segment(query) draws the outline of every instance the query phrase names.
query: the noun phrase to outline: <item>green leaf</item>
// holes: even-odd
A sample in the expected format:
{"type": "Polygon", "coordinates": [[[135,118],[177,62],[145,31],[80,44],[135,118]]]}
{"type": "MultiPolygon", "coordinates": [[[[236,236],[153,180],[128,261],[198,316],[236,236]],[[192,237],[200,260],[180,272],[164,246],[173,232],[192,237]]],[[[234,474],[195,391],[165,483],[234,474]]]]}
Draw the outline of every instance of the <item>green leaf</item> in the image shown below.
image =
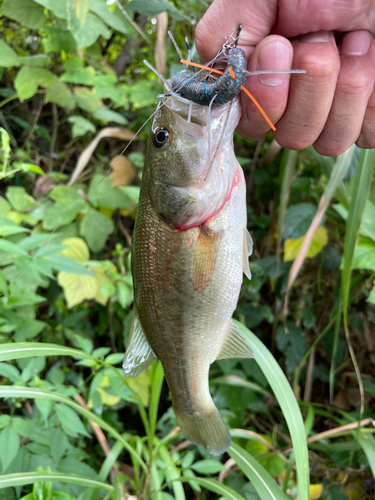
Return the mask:
{"type": "Polygon", "coordinates": [[[353,258],[352,269],[366,269],[375,271],[375,243],[372,239],[360,237],[356,246],[353,258]]]}
{"type": "Polygon", "coordinates": [[[160,13],[167,11],[171,17],[177,20],[187,20],[187,17],[179,10],[173,5],[166,0],[134,0],[125,5],[126,10],[133,12],[138,12],[143,14],[147,16],[154,16],[160,13]]]}
{"type": "Polygon", "coordinates": [[[41,27],[44,23],[44,15],[43,8],[38,5],[32,0],[4,0],[0,9],[0,14],[15,20],[24,26],[31,29],[37,29],[41,27]]]}
{"type": "Polygon", "coordinates": [[[28,66],[37,67],[46,67],[51,61],[50,57],[44,54],[38,54],[34,55],[28,56],[23,56],[19,58],[21,63],[24,65],[28,66]]]}
{"type": "Polygon", "coordinates": [[[284,240],[289,239],[295,240],[305,235],[310,226],[313,219],[317,211],[317,207],[308,203],[299,203],[289,207],[286,214],[284,226],[283,235],[284,240]]]}
{"type": "Polygon", "coordinates": [[[114,491],[114,487],[109,484],[95,480],[82,477],[78,475],[52,472],[31,472],[24,473],[19,473],[3,475],[0,478],[0,489],[19,486],[28,484],[32,484],[38,481],[55,481],[71,483],[93,488],[99,488],[108,491],[114,491]]]}
{"type": "Polygon", "coordinates": [[[33,96],[39,86],[47,86],[51,84],[54,78],[53,73],[48,70],[40,68],[32,67],[22,67],[18,73],[15,79],[14,84],[18,94],[20,100],[22,101],[29,98],[33,96]]]}
{"type": "MultiPolygon", "coordinates": [[[[65,451],[69,446],[69,441],[64,431],[60,428],[55,428],[51,436],[51,454],[57,464],[59,462],[65,451]]],[[[38,399],[35,402],[44,400],[38,399]]]]}
{"type": "Polygon", "coordinates": [[[245,450],[234,442],[228,450],[229,455],[233,458],[242,471],[252,483],[262,500],[288,500],[284,493],[271,476],[259,463],[256,459],[245,450]]]}
{"type": "Polygon", "coordinates": [[[114,230],[114,225],[113,221],[93,208],[91,208],[81,223],[80,233],[86,240],[90,248],[94,252],[99,252],[104,246],[108,237],[114,230]]]}
{"type": "Polygon", "coordinates": [[[298,496],[298,500],[308,500],[310,497],[310,476],[308,454],[304,424],[300,410],[294,394],[289,383],[276,360],[259,339],[243,325],[237,321],[235,321],[250,346],[254,352],[256,361],[269,383],[278,401],[288,426],[292,441],[297,466],[298,496]]]}
{"type": "Polygon", "coordinates": [[[110,32],[99,18],[95,15],[91,13],[88,13],[85,22],[83,26],[72,26],[71,32],[77,43],[78,48],[87,47],[91,45],[97,40],[100,35],[107,39],[110,37],[110,32]]]}
{"type": "Polygon", "coordinates": [[[131,208],[135,205],[124,192],[118,188],[112,188],[112,179],[99,175],[95,175],[91,182],[88,194],[88,199],[94,206],[114,209],[121,208],[131,208]]]}
{"type": "Polygon", "coordinates": [[[0,218],[0,236],[5,237],[9,236],[10,235],[16,234],[24,232],[30,232],[30,230],[26,228],[17,225],[13,222],[8,219],[6,219],[0,218]]]}
{"type": "Polygon", "coordinates": [[[0,362],[0,374],[1,376],[6,378],[12,382],[16,382],[20,380],[21,379],[21,375],[18,369],[14,366],[10,364],[2,362],[0,362]]]}
{"type": "Polygon", "coordinates": [[[39,320],[27,320],[17,328],[14,337],[14,341],[21,342],[35,337],[44,330],[47,325],[48,324],[44,322],[39,320]]]}
{"type": "Polygon", "coordinates": [[[83,117],[78,115],[75,115],[68,118],[68,122],[73,123],[72,132],[73,138],[84,135],[88,132],[95,133],[96,129],[95,127],[90,121],[83,117]]]}
{"type": "Polygon", "coordinates": [[[10,424],[11,420],[10,416],[5,414],[4,415],[0,415],[0,428],[4,428],[6,426],[10,424]]]}
{"type": "Polygon", "coordinates": [[[84,266],[78,262],[64,255],[58,255],[56,256],[52,256],[47,259],[51,266],[56,270],[79,275],[84,275],[92,277],[96,277],[93,273],[84,266]]]}
{"type": "Polygon", "coordinates": [[[24,187],[16,186],[9,186],[6,192],[6,195],[9,201],[17,211],[25,211],[32,207],[35,203],[34,198],[27,194],[24,187]]]}
{"type": "Polygon", "coordinates": [[[53,102],[57,104],[62,107],[64,107],[70,110],[75,107],[75,100],[73,95],[68,86],[63,82],[56,78],[52,82],[46,89],[46,103],[53,102]]]}
{"type": "Polygon", "coordinates": [[[6,470],[13,460],[17,454],[20,446],[20,442],[18,434],[12,426],[6,426],[0,433],[0,448],[2,451],[0,454],[0,458],[4,472],[6,470]]]}
{"type": "Polygon", "coordinates": [[[81,200],[75,203],[69,202],[56,203],[48,208],[43,219],[43,228],[48,231],[52,231],[61,226],[66,226],[70,224],[76,217],[85,207],[86,203],[82,198],[81,200]]]}
{"type": "Polygon", "coordinates": [[[276,341],[278,349],[285,355],[285,363],[287,371],[290,375],[297,367],[305,354],[306,348],[306,344],[303,330],[297,327],[291,322],[287,322],[287,326],[289,331],[285,331],[284,325],[280,325],[277,330],[276,341]]]}
{"type": "Polygon", "coordinates": [[[76,0],[75,3],[75,11],[77,19],[80,21],[81,27],[84,25],[88,10],[89,2],[89,0],[76,0]]]}
{"type": "Polygon", "coordinates": [[[71,31],[66,31],[53,27],[47,26],[43,29],[50,37],[42,40],[44,47],[46,53],[55,52],[59,52],[64,51],[73,53],[76,50],[77,46],[76,42],[70,32],[71,31]]]}
{"type": "Polygon", "coordinates": [[[93,117],[101,121],[108,122],[113,122],[124,125],[128,123],[128,120],[122,115],[109,109],[108,107],[104,106],[100,106],[94,110],[93,117]]]}
{"type": "Polygon", "coordinates": [[[99,17],[107,24],[111,27],[124,34],[127,34],[128,32],[126,25],[123,20],[118,17],[109,10],[106,0],[90,0],[89,3],[90,10],[95,13],[99,17]]]}
{"type": "Polygon", "coordinates": [[[78,437],[79,433],[87,437],[91,437],[89,433],[86,430],[83,424],[73,409],[65,405],[57,404],[56,403],[55,408],[63,429],[67,434],[73,437],[78,437]]]}
{"type": "Polygon", "coordinates": [[[191,464],[190,468],[197,472],[201,474],[216,474],[218,473],[225,468],[221,462],[211,459],[204,459],[206,460],[202,460],[195,462],[192,466],[191,464]]]}
{"type": "MultiPolygon", "coordinates": [[[[194,477],[194,481],[208,490],[218,494],[222,498],[229,500],[245,500],[244,497],[231,488],[222,483],[221,483],[216,480],[208,478],[194,477]]],[[[186,482],[190,482],[192,478],[185,477],[177,478],[177,481],[186,482]]],[[[265,498],[261,500],[266,500],[265,498]]]]}
{"type": "Polygon", "coordinates": [[[85,85],[93,85],[95,77],[95,70],[91,66],[83,67],[83,60],[79,57],[74,57],[76,58],[69,59],[64,62],[64,69],[67,71],[61,76],[61,80],[67,82],[85,85]]]}
{"type": "Polygon", "coordinates": [[[102,105],[102,101],[99,99],[97,97],[92,90],[85,88],[79,87],[75,89],[75,100],[78,106],[85,111],[92,113],[94,112],[96,108],[102,105]]]}
{"type": "Polygon", "coordinates": [[[19,255],[23,255],[29,257],[27,253],[27,252],[18,246],[18,245],[4,239],[0,239],[0,250],[6,252],[13,254],[19,255]]]}
{"type": "Polygon", "coordinates": [[[8,67],[19,66],[20,64],[20,59],[17,53],[7,44],[2,40],[0,40],[0,67],[8,67]]]}

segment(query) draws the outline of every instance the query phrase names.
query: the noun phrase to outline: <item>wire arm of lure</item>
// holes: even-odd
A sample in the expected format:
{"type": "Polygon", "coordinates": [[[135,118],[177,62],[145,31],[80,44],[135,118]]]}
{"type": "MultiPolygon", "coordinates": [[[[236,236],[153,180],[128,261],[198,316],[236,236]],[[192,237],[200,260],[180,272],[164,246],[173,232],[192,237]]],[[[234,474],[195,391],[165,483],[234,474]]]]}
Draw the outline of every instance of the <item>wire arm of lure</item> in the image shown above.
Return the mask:
{"type": "Polygon", "coordinates": [[[147,60],[143,60],[144,64],[145,64],[161,79],[166,86],[166,88],[169,90],[167,91],[172,91],[172,89],[169,84],[168,82],[163,75],[160,74],[147,60]]]}

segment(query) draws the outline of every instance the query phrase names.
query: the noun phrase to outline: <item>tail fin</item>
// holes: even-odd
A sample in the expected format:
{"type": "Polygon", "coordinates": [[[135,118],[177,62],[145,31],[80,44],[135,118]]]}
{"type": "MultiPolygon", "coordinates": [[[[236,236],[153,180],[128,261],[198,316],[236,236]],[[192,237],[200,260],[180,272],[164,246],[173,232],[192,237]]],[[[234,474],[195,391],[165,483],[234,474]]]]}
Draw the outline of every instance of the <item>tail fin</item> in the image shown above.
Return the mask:
{"type": "Polygon", "coordinates": [[[204,446],[206,450],[215,455],[221,454],[231,445],[231,437],[227,428],[219,412],[214,405],[211,410],[196,416],[191,416],[184,413],[180,412],[174,408],[177,419],[183,433],[185,434],[186,438],[196,444],[204,446]]]}

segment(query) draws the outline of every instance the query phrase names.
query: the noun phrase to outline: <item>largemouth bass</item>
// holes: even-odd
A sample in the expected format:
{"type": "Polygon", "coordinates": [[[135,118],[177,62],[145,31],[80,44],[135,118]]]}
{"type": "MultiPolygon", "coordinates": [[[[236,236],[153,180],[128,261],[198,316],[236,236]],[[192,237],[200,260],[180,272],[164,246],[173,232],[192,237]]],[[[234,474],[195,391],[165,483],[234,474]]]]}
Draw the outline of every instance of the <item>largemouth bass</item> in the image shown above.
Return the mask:
{"type": "Polygon", "coordinates": [[[162,99],[154,116],[147,148],[137,218],[133,235],[132,268],[135,291],[133,324],[123,366],[126,376],[136,377],[156,359],[161,361],[172,397],[174,410],[179,424],[186,437],[193,442],[202,445],[212,454],[220,454],[229,447],[231,440],[229,432],[210,395],[208,382],[209,366],[217,359],[237,357],[252,357],[252,351],[231,319],[237,303],[244,272],[250,277],[248,257],[252,243],[246,228],[246,190],[243,172],[235,157],[233,149],[233,134],[241,115],[239,97],[222,106],[210,109],[175,96],[162,99]]]}

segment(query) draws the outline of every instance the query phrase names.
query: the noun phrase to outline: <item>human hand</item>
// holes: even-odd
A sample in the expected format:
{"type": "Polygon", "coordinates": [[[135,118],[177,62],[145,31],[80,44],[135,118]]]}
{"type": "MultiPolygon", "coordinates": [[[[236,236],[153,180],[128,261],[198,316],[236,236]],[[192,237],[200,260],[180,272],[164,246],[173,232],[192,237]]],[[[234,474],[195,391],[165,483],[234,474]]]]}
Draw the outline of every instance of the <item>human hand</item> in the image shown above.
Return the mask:
{"type": "MultiPolygon", "coordinates": [[[[319,154],[334,156],[341,153],[354,143],[363,148],[375,148],[375,40],[375,0],[303,0],[215,0],[198,25],[196,31],[196,47],[203,61],[212,60],[223,43],[223,39],[242,24],[242,30],[238,46],[244,50],[248,59],[248,71],[275,69],[275,70],[304,69],[307,74],[291,75],[285,74],[255,75],[247,78],[247,87],[262,106],[271,120],[276,125],[275,138],[280,145],[292,149],[303,149],[312,144],[319,154]]],[[[237,130],[244,137],[255,140],[263,138],[269,132],[269,126],[250,100],[242,96],[243,114],[237,130]]]]}

